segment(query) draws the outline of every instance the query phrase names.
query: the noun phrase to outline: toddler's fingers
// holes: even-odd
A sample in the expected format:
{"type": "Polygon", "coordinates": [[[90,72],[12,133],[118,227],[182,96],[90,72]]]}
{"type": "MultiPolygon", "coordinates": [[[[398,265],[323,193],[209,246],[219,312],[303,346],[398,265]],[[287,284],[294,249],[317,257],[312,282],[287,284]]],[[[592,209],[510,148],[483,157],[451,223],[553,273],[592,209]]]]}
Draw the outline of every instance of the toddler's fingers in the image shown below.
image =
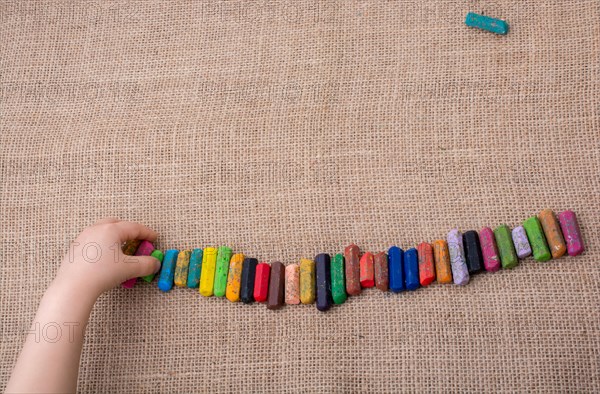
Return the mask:
{"type": "Polygon", "coordinates": [[[115,217],[108,217],[99,220],[95,223],[93,224],[96,225],[107,224],[120,222],[120,219],[119,219],[115,217]]]}
{"type": "Polygon", "coordinates": [[[157,272],[160,268],[160,264],[159,260],[153,257],[149,256],[127,256],[124,263],[126,267],[127,279],[132,278],[140,277],[152,274],[157,272]]]}
{"type": "Polygon", "coordinates": [[[142,240],[154,241],[158,236],[156,232],[145,226],[139,223],[131,222],[120,222],[115,224],[115,228],[116,228],[121,242],[137,239],[142,240]]]}

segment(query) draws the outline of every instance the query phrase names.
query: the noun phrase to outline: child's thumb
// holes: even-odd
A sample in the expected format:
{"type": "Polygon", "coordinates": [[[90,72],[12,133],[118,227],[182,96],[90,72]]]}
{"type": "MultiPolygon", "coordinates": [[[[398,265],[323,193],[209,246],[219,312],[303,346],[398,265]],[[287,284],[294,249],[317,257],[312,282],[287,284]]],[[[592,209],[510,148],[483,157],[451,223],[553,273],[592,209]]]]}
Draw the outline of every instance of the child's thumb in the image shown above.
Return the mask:
{"type": "Polygon", "coordinates": [[[133,256],[128,258],[131,259],[131,263],[125,263],[128,268],[128,278],[133,278],[140,277],[156,273],[160,268],[161,264],[159,260],[153,257],[149,256],[133,256]]]}

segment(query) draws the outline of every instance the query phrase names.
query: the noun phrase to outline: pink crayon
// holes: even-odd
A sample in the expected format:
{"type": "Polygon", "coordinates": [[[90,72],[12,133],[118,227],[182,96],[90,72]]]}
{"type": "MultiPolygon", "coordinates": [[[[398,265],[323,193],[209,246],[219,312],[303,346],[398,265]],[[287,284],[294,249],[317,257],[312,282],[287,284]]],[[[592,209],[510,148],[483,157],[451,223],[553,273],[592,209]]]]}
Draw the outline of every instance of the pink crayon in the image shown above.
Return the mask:
{"type": "Polygon", "coordinates": [[[573,211],[568,210],[560,213],[558,216],[559,221],[564,238],[567,244],[567,251],[570,256],[575,256],[581,254],[584,250],[584,246],[580,230],[576,216],[573,211]]]}
{"type": "Polygon", "coordinates": [[[500,260],[494,234],[492,230],[488,227],[483,227],[479,233],[480,243],[482,250],[484,265],[486,271],[494,272],[499,270],[500,266],[500,260]]]}
{"type": "MultiPolygon", "coordinates": [[[[152,243],[148,241],[144,240],[140,244],[134,256],[148,256],[154,251],[154,247],[152,243]]],[[[137,280],[137,278],[132,278],[122,283],[122,287],[125,288],[133,288],[137,280]]]]}

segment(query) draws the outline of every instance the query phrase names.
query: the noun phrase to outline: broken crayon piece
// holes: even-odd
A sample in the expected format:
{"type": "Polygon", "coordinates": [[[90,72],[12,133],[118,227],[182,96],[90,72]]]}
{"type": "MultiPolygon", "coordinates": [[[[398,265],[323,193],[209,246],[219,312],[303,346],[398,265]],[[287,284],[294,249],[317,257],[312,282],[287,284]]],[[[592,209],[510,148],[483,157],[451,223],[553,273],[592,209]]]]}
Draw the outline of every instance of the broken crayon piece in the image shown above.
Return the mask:
{"type": "Polygon", "coordinates": [[[374,257],[374,267],[375,285],[379,290],[384,291],[388,291],[389,287],[389,280],[388,259],[388,255],[384,252],[378,252],[374,257]]]}
{"type": "Polygon", "coordinates": [[[209,297],[213,295],[216,266],[217,249],[213,247],[205,247],[203,253],[202,270],[200,279],[199,290],[200,294],[206,297],[209,297]]]}
{"type": "Polygon", "coordinates": [[[345,276],[344,257],[341,253],[337,253],[334,257],[331,263],[331,285],[332,299],[334,303],[339,305],[343,303],[347,300],[347,296],[345,282],[345,276]]]}
{"type": "Polygon", "coordinates": [[[512,239],[511,231],[507,225],[499,225],[494,231],[495,240],[498,247],[500,258],[501,263],[503,269],[510,269],[516,267],[518,263],[518,259],[515,251],[512,239]]]}
{"type": "Polygon", "coordinates": [[[481,248],[479,240],[479,236],[476,231],[472,230],[466,231],[463,235],[463,244],[465,255],[466,262],[469,274],[474,274],[480,272],[483,268],[483,261],[481,248]]]}
{"type": "Polygon", "coordinates": [[[360,251],[357,245],[351,244],[345,248],[344,254],[345,262],[345,280],[347,293],[350,295],[358,295],[361,293],[360,278],[360,251]]]}
{"type": "Polygon", "coordinates": [[[494,234],[491,228],[487,227],[483,227],[479,233],[480,243],[482,250],[483,262],[485,270],[490,272],[494,272],[498,271],[501,265],[500,260],[498,249],[496,243],[494,234]]]}
{"type": "Polygon", "coordinates": [[[567,251],[570,256],[576,256],[580,254],[584,251],[584,244],[579,225],[575,214],[573,211],[567,210],[560,213],[558,217],[563,235],[567,245],[567,251]]]}
{"type": "Polygon", "coordinates": [[[374,274],[374,258],[372,253],[368,252],[364,253],[360,260],[360,283],[362,288],[370,288],[375,285],[374,274]]]}
{"type": "MultiPolygon", "coordinates": [[[[136,251],[135,250],[134,256],[150,256],[154,249],[154,245],[150,242],[146,240],[142,240],[139,244],[136,251]]],[[[133,288],[136,282],[137,282],[137,278],[134,277],[122,283],[123,288],[133,288]]]]}
{"type": "Polygon", "coordinates": [[[421,286],[427,286],[433,282],[436,278],[435,271],[433,254],[433,250],[430,244],[426,242],[423,242],[418,245],[417,250],[418,254],[419,274],[419,281],[421,286]]]}
{"type": "Polygon", "coordinates": [[[501,35],[507,35],[509,27],[506,21],[490,17],[484,15],[480,15],[472,12],[469,12],[466,17],[465,22],[466,26],[477,28],[501,35]]]}
{"type": "Polygon", "coordinates": [[[271,264],[267,304],[267,308],[271,310],[279,309],[283,306],[284,302],[285,269],[285,266],[280,262],[274,262],[271,264]]]}
{"type": "Polygon", "coordinates": [[[165,252],[163,261],[158,282],[158,286],[161,291],[166,292],[172,289],[173,285],[175,268],[177,258],[179,251],[174,249],[170,249],[165,252]]]}
{"type": "MultiPolygon", "coordinates": [[[[136,252],[142,241],[140,240],[128,240],[122,247],[122,251],[124,255],[129,256],[133,256],[136,252]]],[[[130,278],[121,284],[123,288],[133,288],[138,278],[130,278]]],[[[127,261],[127,257],[126,259],[125,261],[127,261]]]]}
{"type": "Polygon", "coordinates": [[[411,248],[404,252],[404,272],[406,289],[413,291],[419,288],[420,284],[419,276],[418,259],[417,249],[411,248]]]}
{"type": "Polygon", "coordinates": [[[462,235],[460,231],[455,228],[448,233],[447,240],[453,279],[454,283],[458,285],[464,285],[468,284],[470,277],[466,263],[462,235]]]}
{"type": "Polygon", "coordinates": [[[242,274],[242,270],[244,259],[244,255],[240,253],[232,255],[230,262],[230,265],[228,273],[228,278],[226,290],[226,298],[231,302],[238,302],[240,299],[241,282],[242,274]]]}
{"type": "Polygon", "coordinates": [[[562,232],[553,211],[549,209],[546,209],[541,211],[538,217],[542,226],[553,260],[561,257],[567,252],[566,244],[564,240],[562,232]]]}
{"type": "Polygon", "coordinates": [[[217,252],[216,269],[214,283],[214,290],[213,292],[216,297],[221,297],[225,296],[227,283],[230,260],[232,255],[232,251],[230,247],[224,246],[219,247],[217,252]]]}
{"type": "Polygon", "coordinates": [[[271,266],[266,262],[262,262],[256,266],[256,271],[254,289],[253,295],[256,302],[265,302],[268,297],[268,293],[270,273],[271,266]]]}
{"type": "Polygon", "coordinates": [[[548,247],[543,231],[541,224],[536,216],[532,216],[523,222],[523,226],[525,230],[531,247],[533,252],[534,259],[541,262],[547,261],[551,259],[551,253],[548,247]]]}
{"type": "Polygon", "coordinates": [[[134,255],[142,241],[140,240],[129,240],[124,245],[123,244],[122,251],[125,255],[132,256],[134,255]]]}
{"type": "MultiPolygon", "coordinates": [[[[151,256],[155,258],[162,264],[163,258],[164,260],[164,255],[162,251],[158,250],[154,250],[151,254],[151,256]]],[[[143,277],[141,278],[145,281],[149,283],[153,280],[156,274],[150,274],[143,277]]]]}
{"type": "Polygon", "coordinates": [[[316,296],[316,284],[315,261],[308,259],[300,259],[300,300],[302,304],[311,304],[315,302],[316,296]]]}
{"type": "Polygon", "coordinates": [[[255,258],[245,258],[243,264],[241,281],[240,298],[242,302],[248,304],[254,302],[254,290],[256,273],[256,269],[259,261],[255,258]]]}
{"type": "Polygon", "coordinates": [[[531,255],[532,254],[532,250],[527,237],[525,230],[523,226],[518,226],[512,229],[512,238],[513,242],[518,258],[523,259],[531,255]]]}
{"type": "Polygon", "coordinates": [[[437,282],[441,284],[448,284],[453,282],[449,252],[447,242],[444,240],[437,240],[433,242],[434,255],[434,259],[436,268],[436,272],[437,282]]]}
{"type": "Polygon", "coordinates": [[[332,302],[331,287],[331,269],[330,265],[331,259],[329,254],[320,254],[315,257],[316,283],[316,306],[318,310],[323,312],[328,310],[331,306],[332,302]]]}
{"type": "Polygon", "coordinates": [[[202,267],[203,251],[201,248],[196,248],[191,252],[188,271],[187,286],[189,288],[197,288],[199,285],[202,267]]]}
{"type": "Polygon", "coordinates": [[[389,282],[389,286],[390,290],[396,293],[403,291],[405,288],[404,276],[403,257],[404,253],[402,249],[396,246],[391,246],[388,251],[388,260],[389,282]]]}
{"type": "Polygon", "coordinates": [[[175,271],[174,278],[174,282],[176,286],[181,287],[186,287],[188,274],[189,263],[191,252],[190,250],[184,250],[179,253],[177,258],[175,271]]]}
{"type": "Polygon", "coordinates": [[[299,286],[299,265],[294,263],[286,266],[285,273],[285,303],[291,305],[295,305],[300,303],[299,286]]]}

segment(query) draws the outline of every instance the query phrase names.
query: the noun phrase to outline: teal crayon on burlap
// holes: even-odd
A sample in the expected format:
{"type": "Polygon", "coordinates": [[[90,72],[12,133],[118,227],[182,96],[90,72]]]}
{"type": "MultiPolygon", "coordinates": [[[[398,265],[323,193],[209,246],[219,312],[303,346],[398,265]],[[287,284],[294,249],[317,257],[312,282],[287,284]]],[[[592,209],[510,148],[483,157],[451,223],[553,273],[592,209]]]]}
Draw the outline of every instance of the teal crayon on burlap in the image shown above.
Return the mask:
{"type": "Polygon", "coordinates": [[[524,221],[523,225],[533,252],[534,259],[541,262],[547,261],[551,259],[551,253],[549,248],[544,234],[543,229],[539,220],[536,216],[532,216],[524,221]]]}
{"type": "Polygon", "coordinates": [[[466,17],[465,24],[470,27],[473,27],[489,31],[498,34],[503,35],[507,35],[509,27],[507,22],[502,20],[490,17],[469,12],[466,17]]]}
{"type": "MultiPolygon", "coordinates": [[[[163,252],[159,250],[155,250],[149,255],[153,257],[154,257],[162,263],[164,256],[163,252]]],[[[143,280],[149,283],[153,280],[156,274],[150,274],[141,278],[143,279],[143,280]]]]}
{"type": "Polygon", "coordinates": [[[232,249],[226,246],[222,246],[218,248],[216,265],[216,269],[214,283],[214,287],[213,292],[215,297],[224,297],[226,292],[227,280],[230,262],[232,254],[232,249]]]}
{"type": "Polygon", "coordinates": [[[341,253],[337,253],[331,261],[330,266],[331,287],[332,295],[333,302],[338,305],[343,303],[347,300],[347,296],[345,282],[345,272],[344,257],[341,253]]]}
{"type": "Polygon", "coordinates": [[[162,266],[158,282],[158,286],[161,291],[166,292],[171,290],[174,284],[174,278],[176,263],[178,257],[179,251],[174,249],[166,250],[164,257],[162,266]]]}
{"type": "Polygon", "coordinates": [[[511,231],[507,225],[500,225],[494,230],[494,234],[496,241],[501,260],[502,268],[506,269],[513,268],[518,264],[518,258],[513,244],[511,231]]]}
{"type": "Polygon", "coordinates": [[[190,259],[188,274],[187,283],[187,288],[198,288],[201,274],[203,253],[203,249],[198,248],[193,250],[190,259]]]}

